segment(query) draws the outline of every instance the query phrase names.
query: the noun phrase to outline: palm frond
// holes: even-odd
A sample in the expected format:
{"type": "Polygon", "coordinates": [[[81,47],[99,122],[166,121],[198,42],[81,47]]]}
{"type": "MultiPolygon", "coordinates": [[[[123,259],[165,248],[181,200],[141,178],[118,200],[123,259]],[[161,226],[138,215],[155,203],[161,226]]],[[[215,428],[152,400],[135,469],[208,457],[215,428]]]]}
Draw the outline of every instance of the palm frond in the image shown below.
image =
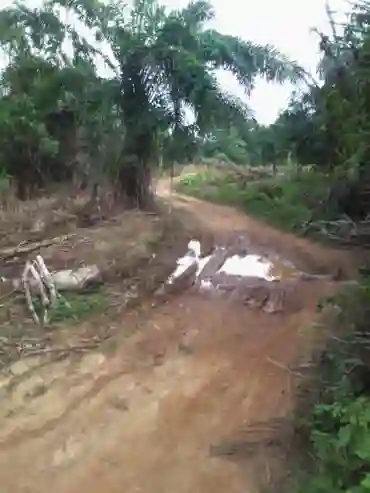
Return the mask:
{"type": "Polygon", "coordinates": [[[295,83],[305,78],[305,71],[296,63],[290,60],[270,45],[263,46],[250,42],[244,41],[236,37],[222,34],[214,30],[206,30],[201,35],[201,42],[205,59],[213,68],[223,68],[234,74],[240,84],[250,91],[253,87],[253,82],[257,76],[263,77],[267,80],[281,83],[288,81],[295,83]]]}
{"type": "Polygon", "coordinates": [[[185,22],[188,27],[191,26],[195,30],[199,29],[205,22],[212,20],[215,16],[215,11],[211,3],[206,0],[191,0],[187,6],[179,12],[182,18],[185,22]]]}
{"type": "Polygon", "coordinates": [[[196,108],[196,120],[198,125],[202,132],[207,131],[207,129],[217,126],[221,124],[226,126],[236,124],[242,124],[254,116],[253,112],[246,102],[237,97],[233,94],[227,92],[221,88],[217,84],[213,90],[214,91],[208,91],[203,97],[201,104],[198,104],[196,108]]]}

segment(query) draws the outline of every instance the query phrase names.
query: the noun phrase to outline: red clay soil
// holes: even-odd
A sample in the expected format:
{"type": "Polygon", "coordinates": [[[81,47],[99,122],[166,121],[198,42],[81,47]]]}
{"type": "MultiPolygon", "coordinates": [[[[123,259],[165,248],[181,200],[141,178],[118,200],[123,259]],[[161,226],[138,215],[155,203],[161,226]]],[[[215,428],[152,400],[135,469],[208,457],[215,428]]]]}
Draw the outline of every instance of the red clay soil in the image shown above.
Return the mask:
{"type": "MultiPolygon", "coordinates": [[[[128,313],[122,320],[122,332],[128,327],[137,328],[130,336],[119,338],[115,354],[88,353],[81,361],[65,360],[35,370],[20,368],[12,390],[2,402],[0,413],[0,483],[2,491],[9,493],[136,493],[241,493],[259,491],[265,484],[274,480],[275,469],[284,469],[278,450],[272,452],[267,444],[249,451],[249,440],[254,432],[272,436],[273,420],[289,418],[292,409],[293,375],[287,368],[297,360],[302,328],[307,330],[314,319],[317,300],[336,288],[333,282],[316,280],[297,283],[303,299],[302,309],[293,313],[288,310],[278,314],[269,314],[221,299],[211,300],[185,292],[156,307],[148,306],[139,312],[128,313]]],[[[327,250],[273,229],[232,209],[174,196],[174,204],[190,229],[195,224],[214,236],[216,242],[229,242],[242,231],[262,252],[273,250],[296,262],[307,271],[335,272],[339,266],[351,273],[351,265],[345,254],[327,250]]]]}

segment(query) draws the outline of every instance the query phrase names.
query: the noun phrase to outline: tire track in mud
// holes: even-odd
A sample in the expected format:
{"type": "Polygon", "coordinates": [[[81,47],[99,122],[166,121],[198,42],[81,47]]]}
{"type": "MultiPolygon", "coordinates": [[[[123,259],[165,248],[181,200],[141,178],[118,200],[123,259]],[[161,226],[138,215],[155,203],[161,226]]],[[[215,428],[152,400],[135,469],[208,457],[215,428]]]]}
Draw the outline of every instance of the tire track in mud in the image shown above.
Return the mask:
{"type": "MultiPolygon", "coordinates": [[[[106,388],[112,382],[118,379],[124,375],[135,374],[135,370],[141,367],[148,367],[152,358],[156,356],[155,350],[153,355],[146,354],[147,361],[144,361],[139,354],[130,356],[131,363],[130,365],[115,371],[107,370],[93,382],[90,388],[67,405],[63,413],[54,419],[51,419],[40,428],[28,430],[17,430],[13,432],[4,440],[0,440],[0,449],[1,451],[16,447],[30,440],[39,438],[52,431],[72,413],[78,410],[86,401],[90,401],[106,388]]],[[[243,359],[248,358],[250,364],[258,360],[260,352],[267,353],[270,348],[275,346],[278,340],[292,329],[287,328],[282,332],[276,332],[266,341],[261,346],[257,341],[256,345],[253,345],[240,356],[243,359]]],[[[156,315],[163,316],[167,316],[167,313],[161,314],[156,307],[151,314],[150,310],[145,316],[153,320],[154,325],[156,315]]],[[[133,343],[139,345],[152,335],[147,332],[141,338],[133,343]]],[[[165,305],[165,312],[173,310],[171,305],[165,305]]],[[[172,342],[175,346],[181,343],[181,338],[176,343],[172,342]]],[[[118,359],[121,363],[123,355],[121,355],[118,359]]],[[[208,350],[200,349],[202,354],[208,350]]],[[[107,363],[112,366],[112,360],[107,363]]]]}

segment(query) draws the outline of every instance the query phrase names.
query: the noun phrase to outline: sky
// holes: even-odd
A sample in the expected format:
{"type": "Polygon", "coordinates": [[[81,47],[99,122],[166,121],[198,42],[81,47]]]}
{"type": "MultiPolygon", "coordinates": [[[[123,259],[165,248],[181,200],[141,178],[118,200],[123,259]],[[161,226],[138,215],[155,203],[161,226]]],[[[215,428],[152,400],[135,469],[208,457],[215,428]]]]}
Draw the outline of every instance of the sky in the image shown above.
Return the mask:
{"type": "MultiPolygon", "coordinates": [[[[329,30],[325,8],[326,0],[243,0],[211,0],[216,10],[216,18],[214,22],[214,28],[226,34],[237,35],[244,39],[256,42],[260,44],[272,44],[283,53],[297,62],[312,74],[316,74],[316,67],[319,60],[318,38],[316,34],[310,31],[315,27],[325,32],[329,30]]],[[[293,88],[290,84],[280,85],[268,83],[260,79],[252,93],[249,103],[259,123],[267,125],[274,122],[280,111],[286,108],[293,88]]],[[[221,78],[221,82],[226,89],[244,98],[244,93],[230,74],[224,73],[221,78]]],[[[338,18],[343,19],[344,12],[348,11],[348,3],[344,0],[329,0],[330,9],[338,13],[338,18]]],[[[171,7],[181,7],[187,4],[187,0],[165,0],[162,2],[171,7]]]]}
{"type": "MultiPolygon", "coordinates": [[[[314,27],[328,33],[327,17],[325,11],[325,0],[243,0],[211,0],[215,8],[216,16],[211,26],[223,33],[233,35],[262,44],[272,44],[283,53],[297,62],[307,70],[314,74],[319,60],[318,37],[311,31],[314,27]]],[[[280,111],[287,106],[293,87],[288,84],[282,86],[259,80],[249,99],[249,105],[254,110],[255,116],[260,123],[267,125],[274,122],[280,111]]],[[[230,74],[222,73],[220,77],[220,82],[225,89],[241,97],[246,98],[244,92],[230,74]]],[[[330,0],[330,9],[338,13],[338,19],[343,18],[343,13],[348,10],[347,0],[330,0]]],[[[187,4],[189,0],[159,0],[170,8],[181,8],[187,4]]],[[[29,7],[40,5],[41,0],[24,0],[29,7]]],[[[11,4],[12,0],[2,0],[2,8],[11,4]]]]}

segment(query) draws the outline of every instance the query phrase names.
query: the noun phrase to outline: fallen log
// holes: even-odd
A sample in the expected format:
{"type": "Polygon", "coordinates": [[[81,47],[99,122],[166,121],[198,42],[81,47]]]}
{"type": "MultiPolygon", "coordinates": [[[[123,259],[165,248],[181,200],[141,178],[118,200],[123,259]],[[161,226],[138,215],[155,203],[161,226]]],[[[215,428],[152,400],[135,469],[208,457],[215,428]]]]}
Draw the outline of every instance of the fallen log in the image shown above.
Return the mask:
{"type": "MultiPolygon", "coordinates": [[[[75,270],[71,269],[53,272],[50,275],[50,280],[53,284],[58,292],[75,291],[81,291],[85,290],[90,286],[101,282],[101,273],[99,269],[96,265],[92,265],[79,268],[75,270]]],[[[40,295],[39,283],[35,279],[30,279],[29,283],[32,295],[40,295]]],[[[20,279],[14,279],[12,282],[13,288],[17,291],[24,292],[24,288],[20,279]]]]}
{"type": "Polygon", "coordinates": [[[28,243],[30,242],[23,242],[15,247],[10,247],[0,250],[0,261],[4,261],[20,256],[24,256],[34,252],[37,250],[56,244],[62,244],[76,234],[68,234],[59,237],[51,238],[36,242],[28,243]]]}

